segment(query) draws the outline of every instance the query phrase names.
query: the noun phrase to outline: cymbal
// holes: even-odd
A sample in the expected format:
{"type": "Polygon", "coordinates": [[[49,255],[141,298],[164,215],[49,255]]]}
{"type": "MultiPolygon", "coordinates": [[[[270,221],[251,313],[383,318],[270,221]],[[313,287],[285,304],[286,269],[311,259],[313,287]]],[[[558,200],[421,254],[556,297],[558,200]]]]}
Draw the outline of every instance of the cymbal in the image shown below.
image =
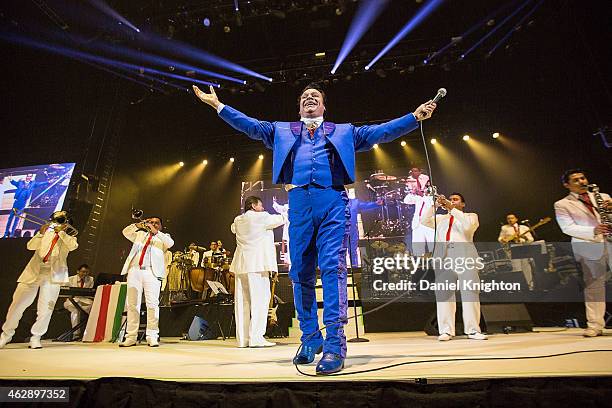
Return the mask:
{"type": "Polygon", "coordinates": [[[381,241],[374,241],[371,245],[372,248],[377,249],[385,249],[390,246],[389,245],[387,242],[381,241]]]}
{"type": "Polygon", "coordinates": [[[389,249],[390,252],[404,252],[406,248],[406,247],[404,243],[397,243],[395,244],[390,246],[389,249]]]}

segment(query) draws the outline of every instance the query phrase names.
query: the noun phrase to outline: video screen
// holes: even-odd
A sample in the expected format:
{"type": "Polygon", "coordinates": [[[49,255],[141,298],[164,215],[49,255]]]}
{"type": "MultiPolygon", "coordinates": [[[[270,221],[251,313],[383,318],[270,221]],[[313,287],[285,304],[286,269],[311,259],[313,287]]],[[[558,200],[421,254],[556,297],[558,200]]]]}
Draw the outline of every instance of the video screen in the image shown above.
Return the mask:
{"type": "Polygon", "coordinates": [[[40,227],[36,222],[45,222],[53,212],[61,210],[63,205],[74,168],[76,163],[63,163],[59,164],[47,164],[5,169],[0,169],[0,238],[28,238],[33,236],[40,227]]]}

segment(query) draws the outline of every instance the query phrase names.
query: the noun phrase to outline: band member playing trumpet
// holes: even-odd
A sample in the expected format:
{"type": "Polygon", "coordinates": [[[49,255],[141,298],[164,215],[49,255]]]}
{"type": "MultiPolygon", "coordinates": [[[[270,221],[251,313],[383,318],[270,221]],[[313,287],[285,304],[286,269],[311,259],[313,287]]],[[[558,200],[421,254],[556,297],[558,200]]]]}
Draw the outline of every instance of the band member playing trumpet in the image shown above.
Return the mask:
{"type": "Polygon", "coordinates": [[[47,331],[54,307],[59,295],[61,285],[65,285],[69,281],[68,274],[67,259],[68,253],[78,248],[76,237],[67,234],[68,223],[59,224],[55,223],[42,225],[36,235],[28,241],[27,248],[35,253],[18,279],[18,284],[13,296],[13,300],[8,310],[5,322],[0,337],[0,348],[4,347],[12,338],[25,309],[32,304],[38,292],[37,317],[31,329],[30,349],[42,349],[41,338],[47,331]]]}
{"type": "Polygon", "coordinates": [[[136,345],[140,316],[141,298],[143,290],[147,309],[147,318],[146,339],[150,348],[159,346],[158,338],[159,330],[158,326],[159,318],[159,299],[161,283],[165,275],[165,260],[164,253],[175,244],[169,234],[162,232],[162,221],[160,217],[150,217],[143,221],[129,225],[123,229],[123,235],[134,244],[124,264],[121,275],[127,274],[127,322],[126,337],[120,347],[128,347],[136,345]]]}
{"type": "MultiPolygon", "coordinates": [[[[434,207],[442,207],[448,212],[443,215],[435,215],[433,206],[429,208],[422,217],[421,223],[425,226],[435,229],[437,243],[433,254],[434,258],[445,260],[442,264],[434,262],[434,266],[437,285],[444,286],[456,285],[460,288],[462,300],[464,331],[469,339],[478,340],[486,340],[487,336],[480,331],[480,312],[479,291],[470,288],[472,283],[479,282],[478,270],[475,262],[467,262],[470,258],[474,261],[479,257],[473,242],[473,236],[479,225],[478,215],[474,213],[464,213],[465,199],[460,193],[452,193],[447,200],[443,195],[438,196],[434,207]],[[455,265],[463,267],[450,268],[446,265],[448,259],[453,260],[455,265]]],[[[439,332],[438,341],[448,341],[455,337],[456,291],[450,288],[436,290],[437,319],[439,332]]]]}
{"type": "Polygon", "coordinates": [[[554,204],[556,219],[562,231],[571,237],[572,247],[576,261],[581,265],[585,286],[584,290],[587,324],[587,328],[583,333],[583,337],[594,337],[602,335],[605,324],[606,300],[606,269],[612,269],[612,243],[604,238],[612,233],[612,225],[602,222],[599,210],[606,211],[612,210],[612,201],[608,194],[600,194],[601,202],[601,209],[598,205],[593,193],[588,191],[588,181],[583,170],[579,169],[572,169],[565,172],[562,177],[563,186],[569,191],[568,195],[554,204]]]}
{"type": "Polygon", "coordinates": [[[277,273],[278,269],[277,263],[273,229],[286,223],[286,216],[266,212],[259,197],[251,196],[246,199],[244,205],[244,214],[236,217],[231,227],[232,232],[236,234],[237,248],[229,270],[236,274],[235,301],[236,337],[239,347],[268,347],[276,345],[264,338],[266,328],[268,309],[271,295],[270,288],[270,273],[277,273]]]}

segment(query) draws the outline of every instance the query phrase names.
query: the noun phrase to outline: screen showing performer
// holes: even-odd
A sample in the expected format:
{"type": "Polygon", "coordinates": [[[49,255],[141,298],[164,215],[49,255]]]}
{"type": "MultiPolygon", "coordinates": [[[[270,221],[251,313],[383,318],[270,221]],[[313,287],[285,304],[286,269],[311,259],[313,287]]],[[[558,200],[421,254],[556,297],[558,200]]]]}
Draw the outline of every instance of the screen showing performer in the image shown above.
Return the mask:
{"type": "Polygon", "coordinates": [[[12,168],[0,170],[0,230],[2,238],[16,238],[25,237],[32,238],[40,226],[19,216],[25,212],[46,220],[53,211],[61,210],[63,205],[74,168],[75,163],[62,163],[12,168]]]}

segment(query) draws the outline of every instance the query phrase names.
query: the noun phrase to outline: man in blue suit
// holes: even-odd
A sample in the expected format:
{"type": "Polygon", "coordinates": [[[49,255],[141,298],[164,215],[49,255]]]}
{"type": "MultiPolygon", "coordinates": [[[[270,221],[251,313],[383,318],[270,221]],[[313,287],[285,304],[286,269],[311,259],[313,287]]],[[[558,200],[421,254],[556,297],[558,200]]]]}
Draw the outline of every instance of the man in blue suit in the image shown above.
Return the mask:
{"type": "Polygon", "coordinates": [[[347,318],[346,255],[350,221],[349,201],[344,186],[355,181],[355,151],[369,151],[374,144],[389,142],[417,128],[417,121],[429,118],[436,105],[430,101],[419,106],[415,112],[379,125],[361,126],[324,122],[325,94],[317,84],[309,84],[299,98],[300,120],[295,122],[271,122],[254,119],[220,102],[211,86],[208,95],[194,85],[194,92],[199,99],[214,108],[223,120],[252,139],[262,141],[266,147],[273,150],[273,183],[283,183],[288,192],[289,202],[289,238],[292,265],[289,274],[293,284],[294,300],[302,335],[303,347],[294,360],[294,364],[310,364],[321,350],[323,355],[316,368],[317,374],[330,374],[343,370],[346,353],[346,340],[343,329],[347,318]],[[319,267],[323,286],[323,322],[327,326],[325,341],[319,331],[315,291],[317,266],[319,267]]]}
{"type": "Polygon", "coordinates": [[[14,191],[14,202],[6,226],[4,237],[13,237],[14,233],[19,221],[19,217],[16,215],[22,213],[33,193],[34,189],[49,184],[46,182],[40,182],[32,181],[32,175],[27,175],[25,180],[14,181],[10,179],[10,183],[14,185],[17,189],[5,191],[10,192],[14,191]]]}

